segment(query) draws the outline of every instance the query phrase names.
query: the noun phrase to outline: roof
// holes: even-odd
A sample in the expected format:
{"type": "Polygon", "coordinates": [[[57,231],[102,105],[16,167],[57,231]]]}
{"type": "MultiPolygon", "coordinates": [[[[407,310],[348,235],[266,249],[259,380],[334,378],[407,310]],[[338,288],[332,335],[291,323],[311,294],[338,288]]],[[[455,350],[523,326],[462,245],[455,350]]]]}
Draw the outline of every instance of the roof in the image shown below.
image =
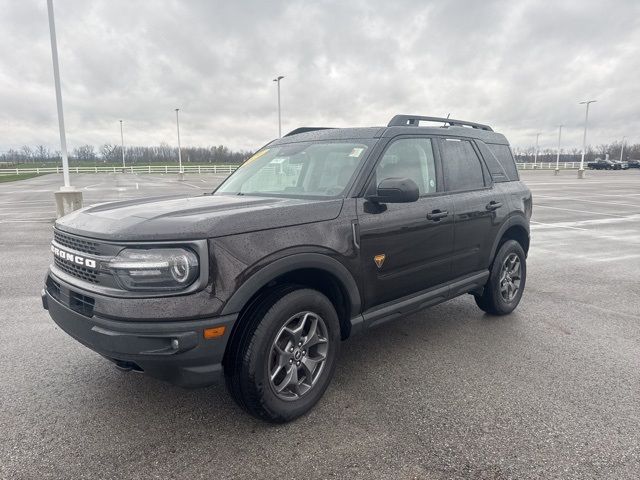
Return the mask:
{"type": "Polygon", "coordinates": [[[408,115],[395,115],[386,127],[335,128],[319,127],[300,127],[281,138],[273,141],[270,145],[311,141],[381,138],[388,138],[403,134],[407,135],[416,134],[474,138],[481,140],[487,143],[502,144],[509,145],[505,136],[494,131],[487,125],[464,121],[445,118],[408,115]],[[420,126],[420,121],[437,122],[443,122],[443,126],[420,126]]]}

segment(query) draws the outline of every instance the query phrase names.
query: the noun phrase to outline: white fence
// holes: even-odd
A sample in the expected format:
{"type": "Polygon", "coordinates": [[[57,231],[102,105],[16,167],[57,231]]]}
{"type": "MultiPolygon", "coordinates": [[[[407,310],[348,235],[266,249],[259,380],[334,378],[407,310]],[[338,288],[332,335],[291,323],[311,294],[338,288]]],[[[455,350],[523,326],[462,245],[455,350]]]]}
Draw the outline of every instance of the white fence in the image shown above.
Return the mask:
{"type": "MultiPolygon", "coordinates": [[[[180,172],[178,165],[156,165],[154,166],[127,166],[126,168],[114,166],[104,167],[96,166],[74,167],[70,167],[70,172],[78,174],[83,173],[116,173],[120,172],[144,174],[161,173],[167,174],[172,173],[176,174],[180,172]]],[[[186,173],[211,173],[228,175],[237,169],[237,165],[211,165],[203,166],[183,165],[183,171],[186,173]]],[[[29,167],[7,168],[0,169],[0,175],[27,174],[62,173],[62,166],[54,167],[29,167]]],[[[518,169],[522,170],[541,169],[547,170],[556,168],[556,162],[547,162],[543,163],[516,163],[518,169]]],[[[580,162],[559,162],[559,169],[576,169],[580,167],[580,162]]]]}
{"type": "MultiPolygon", "coordinates": [[[[156,173],[179,173],[179,169],[178,165],[157,165],[155,166],[128,166],[125,168],[116,166],[112,167],[98,166],[70,167],[70,173],[114,173],[118,172],[133,173],[145,173],[149,174],[156,173]]],[[[206,173],[223,174],[228,175],[237,169],[237,165],[213,165],[201,166],[183,165],[183,171],[186,173],[206,173]]],[[[5,175],[28,174],[33,173],[37,174],[52,173],[62,173],[62,166],[54,167],[28,167],[8,168],[0,169],[0,175],[5,175]]]]}
{"type": "MultiPolygon", "coordinates": [[[[530,162],[526,163],[516,163],[518,169],[522,170],[539,169],[556,169],[556,162],[547,162],[543,163],[539,162],[537,163],[530,162]]],[[[559,162],[558,166],[560,170],[561,169],[578,169],[580,165],[580,162],[559,162]]],[[[585,167],[587,162],[585,160],[585,167]]]]}

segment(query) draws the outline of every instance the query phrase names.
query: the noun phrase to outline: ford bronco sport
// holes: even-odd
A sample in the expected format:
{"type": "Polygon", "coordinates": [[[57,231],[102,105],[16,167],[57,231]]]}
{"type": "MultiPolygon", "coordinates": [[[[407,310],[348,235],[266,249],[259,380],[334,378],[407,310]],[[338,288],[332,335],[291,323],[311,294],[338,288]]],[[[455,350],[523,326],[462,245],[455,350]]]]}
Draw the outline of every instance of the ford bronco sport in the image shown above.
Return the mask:
{"type": "Polygon", "coordinates": [[[426,307],[469,293],[481,309],[493,315],[507,315],[518,305],[525,287],[532,196],[520,179],[506,138],[485,125],[443,118],[396,115],[385,128],[300,128],[266,145],[244,163],[211,194],[138,199],[88,206],[56,221],[51,246],[53,257],[42,295],[43,304],[55,322],[70,335],[125,370],[143,371],[157,378],[188,387],[210,385],[223,376],[233,398],[248,412],[267,421],[286,422],[306,413],[321,398],[335,371],[341,340],[426,307]],[[424,126],[423,122],[441,122],[444,126],[424,126]]]}

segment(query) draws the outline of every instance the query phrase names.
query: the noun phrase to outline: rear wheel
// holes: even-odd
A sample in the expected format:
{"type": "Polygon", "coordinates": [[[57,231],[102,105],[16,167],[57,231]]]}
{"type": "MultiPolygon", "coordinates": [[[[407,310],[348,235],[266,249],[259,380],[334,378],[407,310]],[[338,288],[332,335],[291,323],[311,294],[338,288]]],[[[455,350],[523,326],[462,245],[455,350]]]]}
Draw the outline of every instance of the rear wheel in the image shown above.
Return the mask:
{"type": "Polygon", "coordinates": [[[492,264],[490,276],[484,288],[483,295],[475,295],[476,305],[486,312],[495,315],[504,315],[512,312],[519,303],[524,290],[526,279],[526,255],[521,245],[516,240],[508,240],[502,244],[497,253],[492,264]]]}
{"type": "Polygon", "coordinates": [[[225,374],[228,388],[236,402],[252,415],[268,421],[280,423],[292,420],[308,412],[319,400],[330,383],[336,364],[340,341],[340,327],[336,311],[328,298],[316,290],[286,286],[279,288],[263,297],[249,312],[245,329],[230,346],[231,350],[225,365],[225,374]]]}

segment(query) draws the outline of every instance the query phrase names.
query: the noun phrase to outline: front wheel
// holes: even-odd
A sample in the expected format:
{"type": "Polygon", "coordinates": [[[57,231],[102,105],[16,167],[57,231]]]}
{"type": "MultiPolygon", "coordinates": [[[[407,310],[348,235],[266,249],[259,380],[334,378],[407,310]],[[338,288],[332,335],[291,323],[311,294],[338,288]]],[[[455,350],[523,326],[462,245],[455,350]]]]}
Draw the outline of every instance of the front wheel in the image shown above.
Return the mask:
{"type": "Polygon", "coordinates": [[[319,291],[286,285],[266,295],[249,314],[245,329],[237,340],[230,345],[231,350],[225,368],[227,385],[235,401],[252,415],[264,420],[279,423],[290,421],[308,412],[322,397],[332,378],[340,345],[340,328],[337,314],[330,300],[319,291]]]}
{"type": "Polygon", "coordinates": [[[495,315],[505,315],[510,313],[516,308],[520,301],[525,287],[526,277],[526,255],[521,245],[516,240],[508,240],[501,245],[492,263],[490,276],[484,288],[483,295],[475,295],[476,304],[485,312],[495,315]]]}

